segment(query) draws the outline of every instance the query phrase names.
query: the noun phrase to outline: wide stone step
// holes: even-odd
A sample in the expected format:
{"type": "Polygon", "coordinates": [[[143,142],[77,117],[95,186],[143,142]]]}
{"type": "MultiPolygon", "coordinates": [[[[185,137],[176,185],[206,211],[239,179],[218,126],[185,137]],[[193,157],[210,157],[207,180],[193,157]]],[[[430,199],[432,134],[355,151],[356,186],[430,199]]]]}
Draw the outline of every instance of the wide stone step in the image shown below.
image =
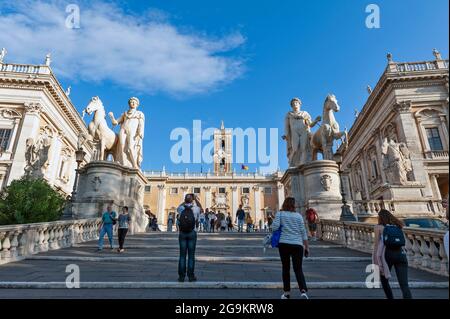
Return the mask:
{"type": "MultiPolygon", "coordinates": [[[[85,282],[174,282],[178,278],[177,270],[178,264],[177,260],[150,260],[138,261],[126,259],[112,261],[98,260],[94,261],[82,260],[27,260],[1,266],[0,281],[5,282],[63,282],[67,279],[66,267],[71,264],[78,265],[80,272],[80,281],[85,282]]],[[[262,260],[245,262],[233,260],[212,262],[204,261],[196,261],[195,272],[199,281],[216,282],[281,282],[281,261],[262,260]]],[[[366,268],[370,261],[324,261],[304,262],[304,271],[307,282],[365,282],[368,275],[366,268]]],[[[409,268],[409,282],[448,282],[448,278],[409,268]]],[[[291,269],[291,278],[295,278],[291,269]]],[[[395,272],[393,272],[393,281],[395,281],[395,272]]]]}
{"type": "MultiPolygon", "coordinates": [[[[256,300],[262,300],[267,304],[269,299],[279,299],[281,294],[281,289],[233,289],[229,288],[225,289],[170,288],[150,289],[99,289],[40,289],[10,288],[4,289],[0,288],[0,298],[5,299],[13,298],[48,299],[106,299],[110,300],[115,299],[169,299],[176,300],[180,305],[184,300],[215,299],[225,303],[229,298],[243,300],[247,299],[256,300]]],[[[386,299],[382,289],[347,289],[343,288],[335,289],[313,289],[309,290],[308,295],[312,299],[386,299]]],[[[448,290],[444,289],[412,289],[413,298],[418,299],[448,299],[448,290]]],[[[291,295],[291,299],[300,299],[300,292],[292,286],[291,295]]],[[[395,298],[401,298],[401,293],[399,289],[393,289],[395,298]]]]}
{"type": "MultiPolygon", "coordinates": [[[[79,282],[79,289],[162,289],[166,288],[175,289],[263,289],[282,289],[284,285],[280,282],[222,282],[208,281],[186,282],[182,283],[178,282],[141,282],[126,281],[122,282],[79,282]]],[[[0,289],[67,289],[67,282],[0,282],[0,289]]],[[[366,282],[307,282],[308,289],[368,289],[366,282]]],[[[410,282],[410,289],[449,289],[449,283],[447,282],[410,282]]],[[[391,282],[390,284],[393,289],[399,288],[398,282],[391,282]]],[[[297,282],[291,282],[291,287],[297,287],[297,282]]]]}
{"type": "MultiPolygon", "coordinates": [[[[97,245],[92,245],[88,246],[81,246],[73,248],[50,251],[29,257],[32,258],[44,258],[48,256],[88,257],[115,257],[119,258],[138,257],[166,257],[177,258],[179,255],[179,247],[174,245],[170,246],[131,246],[133,247],[125,246],[126,250],[122,253],[118,253],[116,249],[104,248],[101,252],[97,251],[97,245]]],[[[269,248],[264,251],[262,247],[252,248],[231,246],[223,247],[198,246],[196,249],[196,258],[213,257],[247,257],[251,258],[258,257],[270,257],[279,260],[279,254],[278,249],[273,249],[269,248]]],[[[360,252],[356,252],[343,248],[325,248],[311,247],[310,252],[310,259],[332,257],[364,257],[368,258],[371,255],[360,252]]]]}
{"type": "MultiPolygon", "coordinates": [[[[132,257],[120,255],[116,256],[55,256],[38,255],[34,256],[31,256],[26,259],[31,260],[65,261],[67,261],[117,262],[131,262],[164,261],[178,261],[178,256],[152,256],[148,257],[144,256],[136,256],[132,257]]],[[[208,262],[212,263],[219,262],[251,262],[280,261],[280,258],[276,256],[253,257],[247,256],[196,256],[196,262],[208,262]]],[[[316,261],[325,262],[350,262],[371,261],[372,257],[330,257],[313,257],[305,258],[303,262],[318,262],[316,261]]]]}

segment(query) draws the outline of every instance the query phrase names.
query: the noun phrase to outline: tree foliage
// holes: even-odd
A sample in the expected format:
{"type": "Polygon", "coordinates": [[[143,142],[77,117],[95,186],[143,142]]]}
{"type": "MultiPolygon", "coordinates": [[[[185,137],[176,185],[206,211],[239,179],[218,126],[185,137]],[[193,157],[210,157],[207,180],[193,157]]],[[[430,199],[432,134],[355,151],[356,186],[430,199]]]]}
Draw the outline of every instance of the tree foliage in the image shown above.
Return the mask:
{"type": "Polygon", "coordinates": [[[15,180],[0,193],[0,225],[46,222],[60,219],[65,205],[65,198],[55,190],[43,179],[39,179],[24,177],[18,180],[15,180]]]}

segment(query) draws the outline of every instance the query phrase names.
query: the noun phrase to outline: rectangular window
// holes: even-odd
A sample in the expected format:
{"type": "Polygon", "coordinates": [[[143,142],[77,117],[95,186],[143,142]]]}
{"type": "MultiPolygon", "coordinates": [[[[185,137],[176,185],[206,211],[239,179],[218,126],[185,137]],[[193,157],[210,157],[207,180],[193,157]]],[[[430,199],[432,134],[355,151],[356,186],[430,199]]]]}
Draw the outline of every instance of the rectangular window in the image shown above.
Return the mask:
{"type": "Polygon", "coordinates": [[[145,192],[148,193],[151,191],[151,186],[150,185],[146,185],[145,188],[145,192]]]}
{"type": "Polygon", "coordinates": [[[170,190],[170,194],[178,194],[178,188],[174,187],[173,186],[170,190]]]}
{"type": "Polygon", "coordinates": [[[226,193],[226,189],[224,187],[220,187],[219,189],[219,193],[223,194],[226,193]]]}
{"type": "Polygon", "coordinates": [[[272,194],[272,188],[270,187],[264,187],[264,193],[267,194],[272,194]]]}
{"type": "Polygon", "coordinates": [[[435,128],[426,128],[426,130],[429,146],[430,144],[430,149],[433,151],[439,151],[443,150],[443,147],[438,128],[434,127],[435,128]]]}
{"type": "Polygon", "coordinates": [[[200,194],[200,187],[194,187],[193,189],[193,193],[196,194],[200,194]]]}
{"type": "Polygon", "coordinates": [[[12,129],[0,129],[0,149],[4,151],[6,151],[8,148],[10,140],[11,134],[12,129]]]}
{"type": "Polygon", "coordinates": [[[242,189],[242,193],[245,194],[249,194],[250,193],[250,189],[247,187],[243,187],[242,189]]]}

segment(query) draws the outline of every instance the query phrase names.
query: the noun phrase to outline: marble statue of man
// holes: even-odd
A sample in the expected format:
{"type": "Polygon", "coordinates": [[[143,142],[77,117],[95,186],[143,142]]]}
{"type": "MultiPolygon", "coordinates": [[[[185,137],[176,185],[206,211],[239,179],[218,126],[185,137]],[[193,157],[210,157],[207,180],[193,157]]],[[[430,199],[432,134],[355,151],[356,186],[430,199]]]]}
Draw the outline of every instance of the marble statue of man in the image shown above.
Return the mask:
{"type": "Polygon", "coordinates": [[[310,144],[311,134],[310,128],[317,124],[321,119],[319,115],[313,122],[308,112],[300,110],[302,103],[299,98],[292,98],[291,103],[292,111],[287,113],[285,119],[285,133],[282,137],[287,143],[287,154],[289,161],[289,167],[293,167],[304,164],[312,160],[312,152],[310,144]]]}
{"type": "Polygon", "coordinates": [[[139,169],[143,159],[143,155],[142,142],[144,134],[144,130],[145,118],[142,112],[137,110],[139,103],[139,98],[133,97],[128,100],[129,110],[125,112],[116,120],[112,112],[109,113],[113,125],[121,124],[121,127],[118,136],[118,161],[123,165],[139,169]]]}

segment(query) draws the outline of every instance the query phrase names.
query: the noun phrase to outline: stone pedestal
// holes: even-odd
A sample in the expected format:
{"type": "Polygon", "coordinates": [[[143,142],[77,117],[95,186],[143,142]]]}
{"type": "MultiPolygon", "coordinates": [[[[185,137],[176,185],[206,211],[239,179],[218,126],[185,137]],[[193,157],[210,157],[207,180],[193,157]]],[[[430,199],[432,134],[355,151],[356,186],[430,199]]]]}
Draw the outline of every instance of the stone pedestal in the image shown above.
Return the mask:
{"type": "Polygon", "coordinates": [[[72,218],[77,219],[100,217],[106,210],[107,205],[111,205],[114,211],[119,214],[123,206],[128,206],[132,221],[130,231],[132,234],[136,232],[143,232],[148,224],[148,218],[143,209],[143,193],[146,180],[144,176],[140,170],[126,167],[116,163],[105,161],[98,161],[89,163],[79,170],[79,181],[76,194],[72,206],[72,218]]]}
{"type": "Polygon", "coordinates": [[[341,214],[342,202],[342,197],[340,191],[340,181],[338,171],[338,166],[334,161],[326,160],[316,160],[295,168],[288,169],[282,179],[283,184],[288,191],[286,196],[291,196],[295,198],[298,211],[304,214],[307,208],[314,208],[317,212],[320,218],[327,219],[332,219],[339,220],[341,214]]]}

